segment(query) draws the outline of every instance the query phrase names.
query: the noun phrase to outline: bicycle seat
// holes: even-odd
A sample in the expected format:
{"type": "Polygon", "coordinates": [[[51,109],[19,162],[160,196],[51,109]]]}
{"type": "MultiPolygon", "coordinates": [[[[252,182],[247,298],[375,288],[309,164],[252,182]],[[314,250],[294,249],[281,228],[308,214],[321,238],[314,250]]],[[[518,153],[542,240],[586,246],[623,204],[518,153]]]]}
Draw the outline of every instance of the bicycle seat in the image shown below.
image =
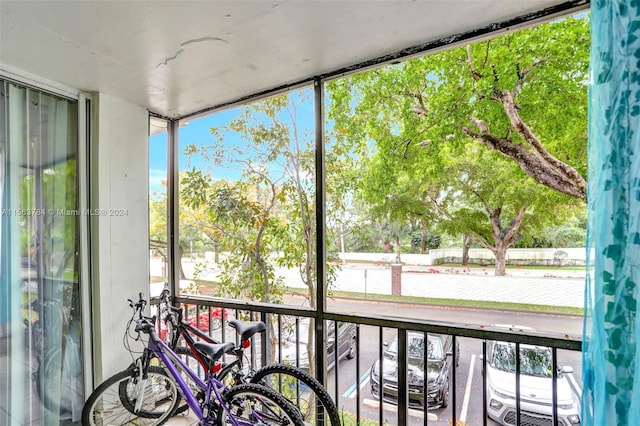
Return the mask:
{"type": "Polygon", "coordinates": [[[234,320],[229,321],[229,325],[234,328],[241,337],[241,340],[247,340],[255,334],[264,331],[266,328],[265,323],[261,321],[243,321],[234,319],[234,320]]]}
{"type": "Polygon", "coordinates": [[[213,365],[223,354],[230,351],[235,347],[234,343],[230,342],[217,344],[213,344],[204,342],[194,342],[194,348],[206,356],[207,360],[206,360],[209,365],[213,365]]]}

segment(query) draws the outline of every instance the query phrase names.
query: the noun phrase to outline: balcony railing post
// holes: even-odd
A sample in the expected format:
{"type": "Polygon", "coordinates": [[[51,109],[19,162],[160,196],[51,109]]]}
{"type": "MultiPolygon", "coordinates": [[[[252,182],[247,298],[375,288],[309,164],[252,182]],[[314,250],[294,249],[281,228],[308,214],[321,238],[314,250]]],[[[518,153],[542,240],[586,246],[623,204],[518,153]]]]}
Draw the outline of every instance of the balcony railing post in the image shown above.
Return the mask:
{"type": "MultiPolygon", "coordinates": [[[[407,339],[407,330],[398,330],[398,399],[398,416],[397,420],[399,425],[406,425],[408,421],[408,385],[407,374],[408,358],[407,354],[408,350],[407,339]]],[[[382,379],[383,373],[381,368],[380,376],[382,379]]]]}
{"type": "Polygon", "coordinates": [[[520,389],[520,385],[521,377],[520,379],[521,368],[520,343],[516,342],[515,347],[515,364],[515,391],[516,405],[516,419],[515,426],[521,426],[521,406],[520,389]]]}
{"type": "Polygon", "coordinates": [[[262,366],[269,365],[271,362],[270,355],[269,346],[271,339],[271,329],[269,319],[269,315],[265,312],[261,312],[261,321],[265,322],[266,328],[263,337],[261,348],[261,354],[262,366]]]}

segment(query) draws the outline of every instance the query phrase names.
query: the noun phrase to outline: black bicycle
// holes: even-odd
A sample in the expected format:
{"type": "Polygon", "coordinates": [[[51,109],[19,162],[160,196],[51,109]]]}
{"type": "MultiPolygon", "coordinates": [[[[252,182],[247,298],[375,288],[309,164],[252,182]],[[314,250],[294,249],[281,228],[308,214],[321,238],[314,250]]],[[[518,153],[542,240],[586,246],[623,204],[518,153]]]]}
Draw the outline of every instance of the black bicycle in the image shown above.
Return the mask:
{"type": "MultiPolygon", "coordinates": [[[[204,380],[187,366],[170,347],[156,335],[155,326],[156,318],[142,315],[146,303],[141,294],[137,303],[129,301],[134,313],[127,325],[125,336],[140,341],[141,334],[148,336],[143,352],[128,369],[107,379],[89,396],[82,413],[82,424],[88,426],[125,425],[161,425],[173,415],[182,396],[202,426],[219,426],[229,424],[237,426],[303,426],[304,422],[300,413],[287,399],[270,388],[252,383],[228,386],[212,375],[208,375],[204,380]],[[135,323],[135,336],[130,333],[130,326],[135,323]],[[157,360],[158,366],[151,365],[157,360]],[[184,377],[190,378],[188,384],[184,377]]],[[[204,355],[207,371],[213,371],[223,354],[233,347],[233,343],[215,344],[196,342],[196,349],[204,355]]]]}
{"type": "MultiPolygon", "coordinates": [[[[243,321],[235,319],[228,322],[235,330],[239,337],[239,342],[228,349],[227,354],[233,355],[233,360],[220,365],[212,372],[217,379],[227,384],[257,383],[272,388],[292,402],[302,414],[306,422],[318,420],[318,424],[336,426],[341,425],[339,413],[335,403],[329,394],[319,381],[302,369],[286,364],[274,363],[255,370],[248,368],[245,362],[245,351],[250,347],[253,336],[266,330],[265,322],[259,321],[243,321]]],[[[198,348],[196,337],[201,341],[218,344],[218,341],[183,319],[183,310],[171,305],[167,285],[160,295],[160,317],[164,322],[163,336],[165,341],[177,354],[182,355],[192,370],[197,370],[205,377],[209,371],[206,364],[206,355],[198,348]],[[181,338],[187,346],[180,346],[181,338]]],[[[185,410],[186,406],[178,407],[178,412],[185,410]]]]}

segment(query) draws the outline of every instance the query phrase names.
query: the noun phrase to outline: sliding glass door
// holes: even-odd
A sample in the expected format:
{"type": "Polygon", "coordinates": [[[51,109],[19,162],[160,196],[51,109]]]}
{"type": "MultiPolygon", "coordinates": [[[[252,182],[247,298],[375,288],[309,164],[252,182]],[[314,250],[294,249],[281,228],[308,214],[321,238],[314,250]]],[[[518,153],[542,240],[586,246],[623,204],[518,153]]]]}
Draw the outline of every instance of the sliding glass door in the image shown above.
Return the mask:
{"type": "Polygon", "coordinates": [[[0,261],[0,424],[15,425],[34,424],[47,425],[74,424],[79,421],[83,400],[83,371],[81,336],[81,307],[79,269],[79,227],[77,159],[78,155],[78,101],[61,98],[0,79],[0,198],[1,202],[0,261]]]}

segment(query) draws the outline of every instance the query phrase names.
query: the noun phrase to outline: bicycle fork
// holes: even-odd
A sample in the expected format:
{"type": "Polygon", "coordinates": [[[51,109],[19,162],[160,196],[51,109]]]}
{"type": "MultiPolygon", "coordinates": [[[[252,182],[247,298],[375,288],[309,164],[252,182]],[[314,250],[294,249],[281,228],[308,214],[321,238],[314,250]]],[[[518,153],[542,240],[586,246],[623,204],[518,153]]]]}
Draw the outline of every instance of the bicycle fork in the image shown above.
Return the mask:
{"type": "Polygon", "coordinates": [[[135,400],[134,413],[138,414],[142,408],[142,405],[144,401],[144,396],[146,391],[148,379],[148,371],[152,354],[147,348],[145,348],[142,356],[135,361],[135,367],[137,370],[137,378],[133,392],[134,392],[133,396],[135,400]]]}
{"type": "Polygon", "coordinates": [[[147,383],[148,377],[146,366],[149,364],[145,361],[145,366],[143,366],[143,362],[141,358],[136,359],[136,367],[138,371],[138,376],[134,390],[135,401],[136,401],[134,408],[134,413],[138,414],[141,410],[147,383]]]}

